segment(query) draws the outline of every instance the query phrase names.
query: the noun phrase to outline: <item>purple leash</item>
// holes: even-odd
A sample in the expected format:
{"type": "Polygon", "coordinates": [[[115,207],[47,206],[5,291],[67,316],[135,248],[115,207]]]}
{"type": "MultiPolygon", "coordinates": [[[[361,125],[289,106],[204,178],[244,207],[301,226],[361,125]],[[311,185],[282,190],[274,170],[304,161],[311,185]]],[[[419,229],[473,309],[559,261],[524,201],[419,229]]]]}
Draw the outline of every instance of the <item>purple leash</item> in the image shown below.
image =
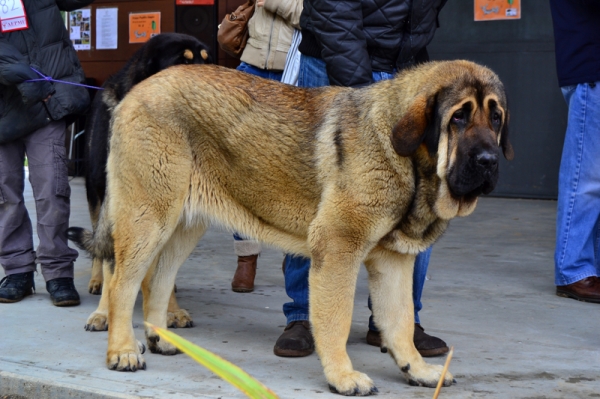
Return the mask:
{"type": "Polygon", "coordinates": [[[54,79],[48,76],[46,76],[32,67],[30,67],[32,70],[42,77],[43,78],[27,80],[25,82],[47,81],[69,84],[93,89],[102,90],[104,89],[101,87],[93,86],[77,83],[59,80],[54,79]]]}

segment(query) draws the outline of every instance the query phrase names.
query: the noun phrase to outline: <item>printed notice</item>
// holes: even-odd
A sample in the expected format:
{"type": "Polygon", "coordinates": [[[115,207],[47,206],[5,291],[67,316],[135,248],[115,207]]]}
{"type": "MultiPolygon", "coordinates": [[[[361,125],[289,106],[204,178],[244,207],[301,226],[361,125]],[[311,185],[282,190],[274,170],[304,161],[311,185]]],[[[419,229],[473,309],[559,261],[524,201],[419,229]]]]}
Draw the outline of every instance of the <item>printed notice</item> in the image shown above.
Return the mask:
{"type": "Polygon", "coordinates": [[[474,0],[474,20],[477,21],[503,20],[514,19],[521,19],[521,0],[474,0]]]}
{"type": "Polygon", "coordinates": [[[118,8],[96,8],[96,50],[114,49],[118,49],[118,8]]]}
{"type": "Polygon", "coordinates": [[[72,41],[76,50],[91,50],[91,9],[81,9],[79,10],[69,12],[70,38],[72,41]]]}
{"type": "Polygon", "coordinates": [[[161,12],[147,12],[143,13],[129,13],[129,43],[144,43],[154,36],[160,34],[160,22],[161,12]]]}

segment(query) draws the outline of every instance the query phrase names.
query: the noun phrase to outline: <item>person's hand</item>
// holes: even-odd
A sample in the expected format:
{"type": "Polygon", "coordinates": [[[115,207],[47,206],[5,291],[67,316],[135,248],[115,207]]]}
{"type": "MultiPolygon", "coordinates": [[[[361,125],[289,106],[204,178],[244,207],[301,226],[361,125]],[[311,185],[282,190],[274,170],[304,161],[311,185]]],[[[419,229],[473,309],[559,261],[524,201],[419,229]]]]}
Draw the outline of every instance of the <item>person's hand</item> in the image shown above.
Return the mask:
{"type": "Polygon", "coordinates": [[[263,7],[265,3],[266,0],[256,0],[256,6],[259,7],[263,7]]]}

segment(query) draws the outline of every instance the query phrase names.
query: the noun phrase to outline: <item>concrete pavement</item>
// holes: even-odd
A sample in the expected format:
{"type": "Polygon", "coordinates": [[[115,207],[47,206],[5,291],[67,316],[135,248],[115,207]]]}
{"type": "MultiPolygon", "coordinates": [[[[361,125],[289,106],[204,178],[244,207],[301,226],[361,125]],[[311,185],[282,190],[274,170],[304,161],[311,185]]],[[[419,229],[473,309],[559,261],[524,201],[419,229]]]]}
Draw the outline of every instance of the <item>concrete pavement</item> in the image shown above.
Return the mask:
{"type": "MultiPolygon", "coordinates": [[[[453,221],[448,231],[434,247],[428,281],[425,286],[421,321],[427,332],[442,338],[456,350],[450,368],[458,383],[443,390],[439,398],[600,398],[600,306],[557,297],[554,293],[553,272],[553,249],[555,201],[483,198],[472,216],[453,221]]],[[[106,369],[104,361],[107,342],[107,332],[86,332],[83,328],[88,315],[95,309],[99,298],[86,292],[91,268],[90,259],[82,254],[76,264],[76,285],[82,298],[81,307],[59,308],[52,306],[40,273],[36,275],[37,294],[15,304],[0,304],[0,395],[21,395],[29,399],[48,398],[241,398],[245,396],[183,354],[169,357],[146,353],[147,370],[133,373],[120,373],[106,369]]],[[[260,257],[255,292],[246,294],[233,293],[229,288],[236,261],[230,234],[213,229],[209,231],[180,270],[177,280],[179,304],[190,311],[196,324],[195,328],[175,330],[179,334],[240,366],[284,398],[339,398],[328,390],[317,355],[296,359],[278,358],[272,354],[273,345],[286,323],[280,307],[287,300],[281,270],[282,252],[267,248],[260,257]]],[[[368,318],[366,273],[363,268],[358,281],[353,322],[347,348],[355,368],[368,374],[379,388],[379,398],[432,398],[434,389],[409,387],[390,357],[365,343],[368,318]]],[[[90,226],[82,179],[76,177],[70,182],[73,192],[71,225],[90,226]]],[[[141,302],[139,297],[134,316],[136,338],[143,340],[141,302]]],[[[26,199],[30,210],[34,209],[29,186],[26,199]]],[[[433,358],[430,363],[443,364],[445,358],[433,358]]]]}

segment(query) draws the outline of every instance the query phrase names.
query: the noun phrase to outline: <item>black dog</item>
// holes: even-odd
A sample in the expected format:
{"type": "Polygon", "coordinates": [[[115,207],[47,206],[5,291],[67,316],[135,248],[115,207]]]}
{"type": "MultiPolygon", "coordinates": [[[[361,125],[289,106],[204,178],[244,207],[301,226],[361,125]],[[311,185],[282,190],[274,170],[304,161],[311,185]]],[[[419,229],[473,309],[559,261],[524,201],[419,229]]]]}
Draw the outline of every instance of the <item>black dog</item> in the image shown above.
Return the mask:
{"type": "MultiPolygon", "coordinates": [[[[87,119],[85,129],[86,142],[84,152],[84,163],[87,198],[92,225],[95,229],[106,190],[106,167],[110,137],[109,125],[113,110],[131,89],[136,84],[154,74],[173,65],[184,64],[199,64],[212,63],[208,47],[197,39],[189,35],[174,33],[164,33],[153,37],[137,51],[121,70],[107,79],[103,85],[103,90],[96,95],[92,103],[91,112],[87,119]]],[[[89,284],[89,292],[93,294],[101,294],[102,278],[101,260],[94,259],[92,269],[92,277],[89,284]]]]}

